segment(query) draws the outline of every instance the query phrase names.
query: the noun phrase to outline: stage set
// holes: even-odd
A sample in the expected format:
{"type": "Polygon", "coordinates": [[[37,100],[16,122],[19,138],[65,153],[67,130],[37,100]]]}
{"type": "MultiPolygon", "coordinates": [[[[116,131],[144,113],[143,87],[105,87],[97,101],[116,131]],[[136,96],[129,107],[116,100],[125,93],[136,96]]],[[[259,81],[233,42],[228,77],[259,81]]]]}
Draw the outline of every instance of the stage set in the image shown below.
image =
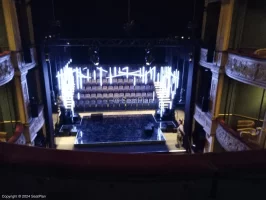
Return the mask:
{"type": "MultiPolygon", "coordinates": [[[[151,145],[165,145],[166,141],[164,133],[177,133],[177,124],[174,116],[175,110],[175,103],[177,92],[181,100],[184,89],[180,89],[180,82],[183,88],[185,69],[189,62],[189,54],[183,53],[185,59],[172,58],[174,50],[168,55],[173,62],[169,62],[164,65],[160,65],[154,63],[149,50],[145,58],[145,64],[110,65],[99,63],[99,58],[95,57],[98,51],[93,52],[93,56],[91,60],[93,64],[77,64],[74,59],[69,59],[63,66],[57,67],[55,79],[57,90],[57,99],[56,104],[60,108],[59,117],[59,121],[57,124],[57,136],[76,136],[74,144],[75,148],[83,148],[99,146],[148,144],[151,145]],[[133,114],[129,111],[136,112],[133,114]]],[[[48,66],[53,67],[51,60],[48,60],[48,66]]]]}

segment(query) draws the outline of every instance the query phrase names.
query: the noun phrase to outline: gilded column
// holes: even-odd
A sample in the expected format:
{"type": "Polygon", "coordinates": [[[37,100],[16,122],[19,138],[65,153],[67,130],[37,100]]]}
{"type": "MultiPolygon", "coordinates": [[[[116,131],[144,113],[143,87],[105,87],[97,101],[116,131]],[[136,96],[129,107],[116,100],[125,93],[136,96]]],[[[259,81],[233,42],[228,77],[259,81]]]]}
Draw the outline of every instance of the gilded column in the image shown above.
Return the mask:
{"type": "MultiPolygon", "coordinates": [[[[210,93],[210,101],[209,112],[208,114],[211,121],[210,135],[207,134],[206,138],[208,142],[207,148],[205,148],[205,152],[212,152],[214,148],[214,139],[217,127],[217,123],[215,119],[219,116],[220,108],[224,77],[224,67],[227,61],[227,52],[229,44],[232,21],[233,11],[235,0],[221,0],[221,8],[220,13],[219,24],[217,33],[216,46],[214,61],[211,66],[212,76],[211,86],[210,93]]],[[[206,118],[206,122],[209,120],[206,118]]]]}

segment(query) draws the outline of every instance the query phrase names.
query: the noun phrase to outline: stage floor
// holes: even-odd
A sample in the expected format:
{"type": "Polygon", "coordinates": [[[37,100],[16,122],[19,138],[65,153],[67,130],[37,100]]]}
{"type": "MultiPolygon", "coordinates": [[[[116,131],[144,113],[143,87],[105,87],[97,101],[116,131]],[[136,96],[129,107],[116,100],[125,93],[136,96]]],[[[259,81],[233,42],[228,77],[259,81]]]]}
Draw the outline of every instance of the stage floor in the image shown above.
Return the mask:
{"type": "MultiPolygon", "coordinates": [[[[160,144],[156,143],[151,145],[152,144],[142,145],[135,144],[125,145],[108,145],[90,146],[81,148],[74,146],[76,140],[76,136],[55,137],[56,149],[69,150],[87,151],[94,152],[102,152],[125,153],[168,153],[168,152],[181,154],[180,153],[185,153],[185,149],[182,147],[176,147],[176,133],[163,133],[164,137],[166,141],[165,144],[160,144]]],[[[109,115],[129,115],[148,114],[152,115],[156,112],[153,110],[143,110],[139,111],[117,111],[101,112],[104,116],[109,115]]],[[[176,119],[184,119],[184,112],[181,110],[176,110],[176,116],[175,114],[176,119]]],[[[100,112],[89,112],[87,113],[79,113],[81,117],[90,115],[96,113],[100,112]]],[[[57,122],[58,118],[57,114],[53,114],[53,119],[55,124],[57,122]]]]}
{"type": "Polygon", "coordinates": [[[78,133],[76,137],[75,144],[74,142],[75,147],[83,147],[105,145],[115,145],[138,144],[164,144],[165,140],[164,136],[160,128],[160,124],[156,122],[151,114],[144,114],[140,115],[134,114],[136,115],[104,115],[103,120],[95,121],[91,120],[90,116],[83,116],[81,124],[78,128],[78,133]],[[144,130],[147,125],[154,125],[154,130],[151,135],[147,135],[144,130]]]}

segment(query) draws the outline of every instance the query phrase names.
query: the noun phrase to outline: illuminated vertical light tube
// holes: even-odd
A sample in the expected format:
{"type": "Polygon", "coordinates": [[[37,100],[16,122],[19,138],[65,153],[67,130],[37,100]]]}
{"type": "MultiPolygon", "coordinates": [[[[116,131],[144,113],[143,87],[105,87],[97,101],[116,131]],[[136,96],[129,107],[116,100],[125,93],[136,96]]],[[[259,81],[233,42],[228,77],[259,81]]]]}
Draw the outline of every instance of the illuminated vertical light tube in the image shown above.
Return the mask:
{"type": "Polygon", "coordinates": [[[153,68],[149,67],[149,71],[148,72],[150,79],[151,81],[152,79],[152,75],[151,77],[152,73],[152,69],[153,68]]]}
{"type": "Polygon", "coordinates": [[[109,83],[112,84],[112,71],[110,66],[109,69],[109,83]]]}
{"type": "Polygon", "coordinates": [[[155,65],[154,69],[153,73],[154,71],[153,76],[153,80],[155,83],[156,79],[156,67],[155,65]]]}
{"type": "Polygon", "coordinates": [[[96,80],[96,71],[94,70],[93,72],[94,80],[96,80]]]}
{"type": "Polygon", "coordinates": [[[115,66],[114,68],[114,76],[118,75],[117,74],[117,70],[115,66]]]}
{"type": "Polygon", "coordinates": [[[168,76],[167,74],[168,82],[168,87],[167,85],[168,89],[168,97],[170,97],[170,93],[172,88],[171,81],[171,67],[169,67],[168,70],[168,76]]]}
{"type": "Polygon", "coordinates": [[[100,86],[102,86],[102,67],[100,67],[100,86]]]}
{"type": "Polygon", "coordinates": [[[126,77],[128,80],[129,72],[129,67],[126,67],[126,77]]]}
{"type": "Polygon", "coordinates": [[[161,67],[160,74],[160,82],[164,81],[163,80],[163,67],[161,67]]]}
{"type": "Polygon", "coordinates": [[[80,93],[77,94],[77,99],[80,100],[80,93]]]}
{"type": "Polygon", "coordinates": [[[160,117],[162,117],[163,113],[163,99],[161,99],[160,106],[160,117]]]}
{"type": "Polygon", "coordinates": [[[160,73],[158,71],[157,76],[157,82],[161,81],[160,80],[159,77],[160,77],[160,73]]]}
{"type": "Polygon", "coordinates": [[[118,74],[122,73],[121,72],[121,68],[119,66],[118,70],[118,74]]]}
{"type": "Polygon", "coordinates": [[[88,83],[90,78],[89,69],[87,69],[87,70],[87,81],[88,83]]]}
{"type": "Polygon", "coordinates": [[[134,76],[133,81],[134,87],[136,84],[136,77],[134,76]]]}
{"type": "Polygon", "coordinates": [[[142,70],[142,83],[144,83],[145,75],[145,69],[143,65],[142,70]]]}
{"type": "Polygon", "coordinates": [[[57,77],[56,75],[58,84],[58,89],[61,90],[61,82],[59,81],[61,81],[60,77],[60,73],[58,71],[57,73],[57,77]]]}
{"type": "Polygon", "coordinates": [[[155,92],[153,90],[153,102],[155,99],[155,92]]]}
{"type": "Polygon", "coordinates": [[[148,73],[145,69],[145,76],[144,81],[146,85],[147,83],[148,76],[147,75],[148,73]]]}
{"type": "Polygon", "coordinates": [[[78,69],[77,67],[75,71],[76,71],[75,75],[76,73],[76,88],[79,89],[79,80],[78,73],[78,69]]]}
{"type": "Polygon", "coordinates": [[[169,104],[169,108],[171,111],[172,107],[172,102],[170,102],[169,104]]]}
{"type": "Polygon", "coordinates": [[[79,74],[80,82],[79,80],[80,86],[81,90],[83,87],[83,75],[80,67],[79,70],[79,74]]]}
{"type": "Polygon", "coordinates": [[[179,87],[179,71],[177,71],[176,85],[176,89],[180,88],[179,87]]]}

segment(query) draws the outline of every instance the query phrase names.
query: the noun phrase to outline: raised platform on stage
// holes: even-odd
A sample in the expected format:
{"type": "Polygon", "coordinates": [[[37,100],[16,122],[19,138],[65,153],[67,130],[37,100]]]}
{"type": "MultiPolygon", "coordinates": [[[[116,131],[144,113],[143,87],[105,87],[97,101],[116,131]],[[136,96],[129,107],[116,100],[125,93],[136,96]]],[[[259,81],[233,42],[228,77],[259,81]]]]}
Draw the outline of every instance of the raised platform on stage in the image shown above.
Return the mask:
{"type": "Polygon", "coordinates": [[[141,115],[105,115],[102,119],[96,120],[92,120],[90,116],[84,116],[82,120],[81,124],[78,129],[79,129],[78,133],[76,137],[75,146],[76,148],[83,147],[109,145],[145,144],[165,144],[165,139],[159,127],[159,123],[156,122],[151,114],[145,114],[141,115]],[[151,127],[152,133],[145,131],[145,127],[147,130],[147,126],[151,127]]]}

